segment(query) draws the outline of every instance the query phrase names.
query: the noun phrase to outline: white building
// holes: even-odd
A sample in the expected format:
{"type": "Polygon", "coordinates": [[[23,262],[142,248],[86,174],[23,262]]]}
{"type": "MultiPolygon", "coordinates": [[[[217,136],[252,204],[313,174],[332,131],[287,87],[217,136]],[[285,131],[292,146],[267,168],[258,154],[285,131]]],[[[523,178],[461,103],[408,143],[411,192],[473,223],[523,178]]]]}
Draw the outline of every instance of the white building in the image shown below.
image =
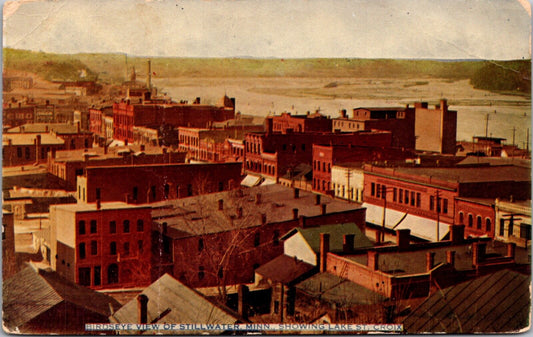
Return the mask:
{"type": "Polygon", "coordinates": [[[331,178],[335,197],[356,202],[363,202],[363,196],[364,178],[362,166],[359,164],[347,164],[343,165],[332,165],[331,178]]]}
{"type": "Polygon", "coordinates": [[[496,217],[495,239],[506,242],[513,242],[517,244],[517,246],[526,247],[531,244],[531,200],[513,202],[496,199],[495,204],[495,219],[496,217]]]}

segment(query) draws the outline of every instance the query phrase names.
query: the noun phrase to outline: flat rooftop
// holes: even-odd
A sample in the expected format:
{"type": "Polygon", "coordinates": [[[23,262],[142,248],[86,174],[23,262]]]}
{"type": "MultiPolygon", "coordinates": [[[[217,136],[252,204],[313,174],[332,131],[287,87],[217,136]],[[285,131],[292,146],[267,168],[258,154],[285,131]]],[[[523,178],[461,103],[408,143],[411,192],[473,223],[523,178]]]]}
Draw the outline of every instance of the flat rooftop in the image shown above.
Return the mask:
{"type": "MultiPolygon", "coordinates": [[[[162,148],[153,146],[145,146],[144,150],[141,151],[140,145],[132,145],[125,146],[116,146],[108,147],[107,153],[103,153],[105,152],[103,147],[95,147],[87,149],[80,149],[56,151],[55,161],[60,162],[83,161],[85,156],[88,156],[91,161],[123,157],[118,153],[130,152],[130,154],[138,156],[143,154],[150,155],[162,154],[162,148]]],[[[168,148],[168,152],[180,152],[178,151],[173,151],[168,148]]]]}
{"type": "MultiPolygon", "coordinates": [[[[153,208],[152,215],[154,222],[161,223],[167,223],[169,236],[176,238],[227,231],[239,228],[249,228],[261,225],[261,214],[266,214],[267,223],[274,223],[293,219],[293,208],[298,209],[299,216],[317,216],[321,214],[321,205],[315,205],[315,194],[300,190],[298,199],[294,199],[294,189],[276,184],[204,195],[180,199],[164,201],[152,204],[153,208]],[[223,210],[218,209],[218,200],[223,200],[223,210]],[[257,193],[261,194],[261,202],[257,205],[256,198],[257,193]],[[237,217],[238,208],[242,208],[242,218],[237,217]]],[[[331,213],[359,209],[359,205],[321,195],[321,203],[326,204],[327,213],[331,213]]]]}
{"type": "Polygon", "coordinates": [[[3,134],[3,146],[8,146],[11,139],[12,145],[33,145],[37,135],[41,135],[41,145],[64,145],[64,140],[53,135],[48,133],[21,133],[17,134],[13,133],[14,134],[3,134]]]}
{"type": "MultiPolygon", "coordinates": [[[[63,210],[69,212],[84,212],[97,211],[96,203],[78,203],[76,204],[67,204],[53,205],[50,207],[54,207],[58,210],[63,210]]],[[[133,209],[150,208],[150,205],[141,205],[129,204],[122,202],[102,202],[100,210],[112,210],[129,209],[133,209]]]]}

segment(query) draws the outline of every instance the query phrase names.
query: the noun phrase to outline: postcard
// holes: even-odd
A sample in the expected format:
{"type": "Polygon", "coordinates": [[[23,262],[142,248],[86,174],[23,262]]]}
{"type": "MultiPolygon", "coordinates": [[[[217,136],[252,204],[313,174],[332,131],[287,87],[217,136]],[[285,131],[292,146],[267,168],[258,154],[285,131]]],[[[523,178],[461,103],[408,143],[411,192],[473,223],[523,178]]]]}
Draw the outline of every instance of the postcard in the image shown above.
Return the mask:
{"type": "Polygon", "coordinates": [[[530,330],[531,303],[531,5],[525,0],[464,1],[422,0],[238,0],[18,0],[3,3],[2,251],[3,329],[7,334],[184,334],[323,334],[518,333],[530,330]]]}

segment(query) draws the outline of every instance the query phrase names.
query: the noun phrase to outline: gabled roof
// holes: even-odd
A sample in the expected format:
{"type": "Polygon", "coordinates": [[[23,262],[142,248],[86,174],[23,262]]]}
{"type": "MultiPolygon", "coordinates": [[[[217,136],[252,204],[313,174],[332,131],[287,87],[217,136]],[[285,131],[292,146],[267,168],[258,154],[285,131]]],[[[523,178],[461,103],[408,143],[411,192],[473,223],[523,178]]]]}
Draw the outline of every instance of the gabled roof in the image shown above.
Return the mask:
{"type": "MultiPolygon", "coordinates": [[[[147,323],[159,324],[170,323],[177,323],[232,324],[239,321],[236,315],[222,309],[209,301],[199,293],[183,284],[166,273],[160,278],[141,292],[148,297],[147,312],[147,323]]],[[[110,321],[120,323],[135,323],[139,322],[138,311],[138,300],[135,298],[123,306],[123,307],[110,317],[110,321]]],[[[170,331],[174,334],[180,331],[170,331]]]]}
{"type": "Polygon", "coordinates": [[[407,333],[437,332],[452,333],[483,333],[516,332],[528,327],[530,314],[531,302],[530,285],[531,281],[530,277],[510,270],[503,270],[450,287],[436,292],[411,313],[404,321],[404,328],[407,333]]]}
{"type": "Polygon", "coordinates": [[[354,243],[354,248],[360,248],[371,247],[373,246],[371,242],[355,223],[347,223],[343,224],[333,224],[307,228],[294,228],[282,237],[284,241],[298,232],[302,235],[314,252],[318,253],[320,250],[320,233],[326,233],[330,234],[329,243],[329,251],[334,253],[343,252],[343,236],[347,234],[355,234],[354,243]]]}
{"type": "Polygon", "coordinates": [[[101,315],[105,317],[111,315],[110,305],[115,310],[119,308],[120,304],[115,300],[108,296],[75,284],[61,277],[55,272],[35,269],[31,266],[29,266],[6,280],[3,285],[3,316],[4,324],[11,330],[24,325],[33,319],[63,302],[68,302],[85,309],[101,315]]]}
{"type": "Polygon", "coordinates": [[[276,258],[263,265],[256,269],[256,273],[277,282],[281,282],[283,284],[289,284],[311,272],[316,267],[312,265],[292,257],[285,255],[281,255],[276,258]]]}

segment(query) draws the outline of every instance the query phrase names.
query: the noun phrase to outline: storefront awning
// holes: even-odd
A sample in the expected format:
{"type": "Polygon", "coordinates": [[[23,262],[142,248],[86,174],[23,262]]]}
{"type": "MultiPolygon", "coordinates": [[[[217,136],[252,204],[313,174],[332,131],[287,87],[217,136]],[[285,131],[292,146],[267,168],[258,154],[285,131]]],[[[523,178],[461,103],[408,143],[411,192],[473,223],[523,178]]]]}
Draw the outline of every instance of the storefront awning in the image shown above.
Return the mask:
{"type": "Polygon", "coordinates": [[[260,183],[261,179],[261,177],[252,175],[248,175],[242,180],[241,185],[244,186],[251,187],[256,186],[260,183]]]}
{"type": "MultiPolygon", "coordinates": [[[[396,226],[394,229],[411,229],[411,236],[415,236],[425,240],[436,241],[437,235],[437,224],[435,220],[409,214],[405,215],[405,213],[388,208],[386,209],[385,224],[386,228],[391,229],[396,226]],[[405,217],[401,223],[397,225],[403,217],[405,217]]],[[[383,207],[366,203],[361,206],[366,208],[366,221],[381,227],[383,218],[383,207]]],[[[448,233],[450,224],[441,222],[439,225],[439,240],[442,240],[448,233]]]]}
{"type": "Polygon", "coordinates": [[[276,181],[272,179],[265,178],[263,182],[259,185],[262,186],[276,184],[276,181]]]}

